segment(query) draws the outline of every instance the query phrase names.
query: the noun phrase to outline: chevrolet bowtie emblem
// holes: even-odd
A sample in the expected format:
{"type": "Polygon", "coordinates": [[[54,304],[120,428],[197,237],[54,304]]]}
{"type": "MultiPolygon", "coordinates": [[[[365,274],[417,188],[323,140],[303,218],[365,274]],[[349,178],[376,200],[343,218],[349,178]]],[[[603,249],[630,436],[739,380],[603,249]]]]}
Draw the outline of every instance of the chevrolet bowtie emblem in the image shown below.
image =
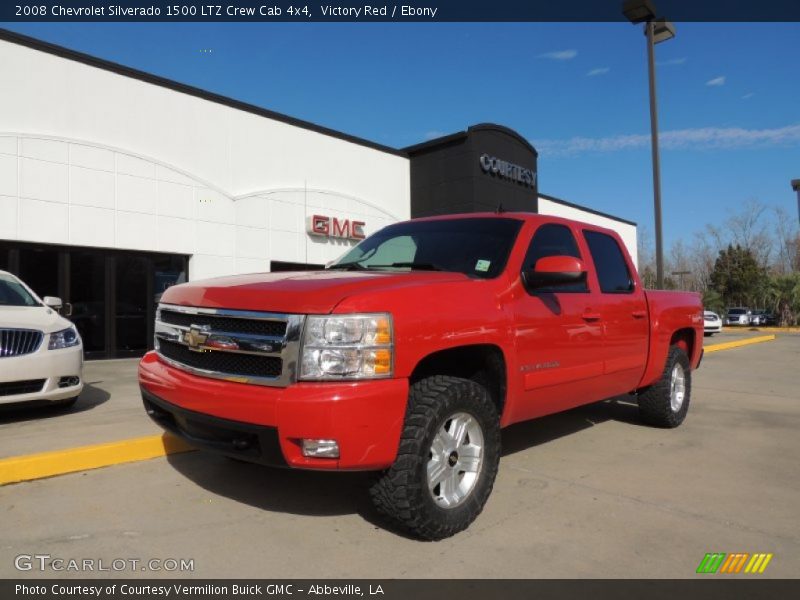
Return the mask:
{"type": "Polygon", "coordinates": [[[191,325],[190,329],[183,334],[183,342],[188,346],[190,350],[200,351],[203,344],[205,343],[209,336],[208,330],[195,325],[191,325]]]}

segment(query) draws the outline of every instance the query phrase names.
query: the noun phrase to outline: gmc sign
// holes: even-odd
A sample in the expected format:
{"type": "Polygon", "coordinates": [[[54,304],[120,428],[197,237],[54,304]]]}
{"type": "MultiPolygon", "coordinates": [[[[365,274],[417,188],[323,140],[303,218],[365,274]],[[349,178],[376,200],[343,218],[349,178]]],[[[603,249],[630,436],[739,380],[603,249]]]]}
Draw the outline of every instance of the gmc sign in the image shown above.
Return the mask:
{"type": "Polygon", "coordinates": [[[365,238],[364,230],[365,222],[346,219],[333,218],[322,215],[314,215],[309,218],[307,230],[309,234],[322,237],[327,237],[354,240],[360,240],[365,238]]]}

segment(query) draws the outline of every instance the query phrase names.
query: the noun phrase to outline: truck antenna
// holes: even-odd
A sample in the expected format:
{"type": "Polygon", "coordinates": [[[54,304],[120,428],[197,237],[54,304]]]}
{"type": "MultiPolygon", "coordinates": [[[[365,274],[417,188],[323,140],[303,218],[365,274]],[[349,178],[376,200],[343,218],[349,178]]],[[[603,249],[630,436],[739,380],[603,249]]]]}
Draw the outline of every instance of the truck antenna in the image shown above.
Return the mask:
{"type": "Polygon", "coordinates": [[[503,207],[502,203],[499,203],[496,209],[496,214],[500,214],[506,212],[504,208],[503,207]]]}

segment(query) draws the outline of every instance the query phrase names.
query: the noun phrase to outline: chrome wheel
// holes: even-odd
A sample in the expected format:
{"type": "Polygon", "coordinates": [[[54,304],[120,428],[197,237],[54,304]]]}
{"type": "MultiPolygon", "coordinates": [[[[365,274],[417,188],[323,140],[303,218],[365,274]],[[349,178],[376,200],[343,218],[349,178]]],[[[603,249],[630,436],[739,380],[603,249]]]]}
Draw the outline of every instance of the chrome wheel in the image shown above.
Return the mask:
{"type": "Polygon", "coordinates": [[[675,364],[672,370],[670,382],[670,404],[672,411],[677,413],[681,408],[684,401],[686,389],[686,380],[684,370],[680,364],[675,364]]]}
{"type": "Polygon", "coordinates": [[[431,444],[427,466],[427,479],[430,492],[437,505],[443,508],[453,508],[461,504],[473,490],[480,475],[484,456],[484,435],[478,420],[468,413],[458,412],[449,417],[436,434],[431,444]]]}

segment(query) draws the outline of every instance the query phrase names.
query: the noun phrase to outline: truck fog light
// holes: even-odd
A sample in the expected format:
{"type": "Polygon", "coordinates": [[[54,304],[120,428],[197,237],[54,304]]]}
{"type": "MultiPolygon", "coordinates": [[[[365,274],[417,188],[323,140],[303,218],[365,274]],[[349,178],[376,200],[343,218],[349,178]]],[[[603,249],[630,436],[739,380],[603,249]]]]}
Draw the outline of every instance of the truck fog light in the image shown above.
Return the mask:
{"type": "Polygon", "coordinates": [[[317,439],[302,439],[302,454],[306,457],[335,458],[339,458],[340,454],[337,440],[317,439]]]}

